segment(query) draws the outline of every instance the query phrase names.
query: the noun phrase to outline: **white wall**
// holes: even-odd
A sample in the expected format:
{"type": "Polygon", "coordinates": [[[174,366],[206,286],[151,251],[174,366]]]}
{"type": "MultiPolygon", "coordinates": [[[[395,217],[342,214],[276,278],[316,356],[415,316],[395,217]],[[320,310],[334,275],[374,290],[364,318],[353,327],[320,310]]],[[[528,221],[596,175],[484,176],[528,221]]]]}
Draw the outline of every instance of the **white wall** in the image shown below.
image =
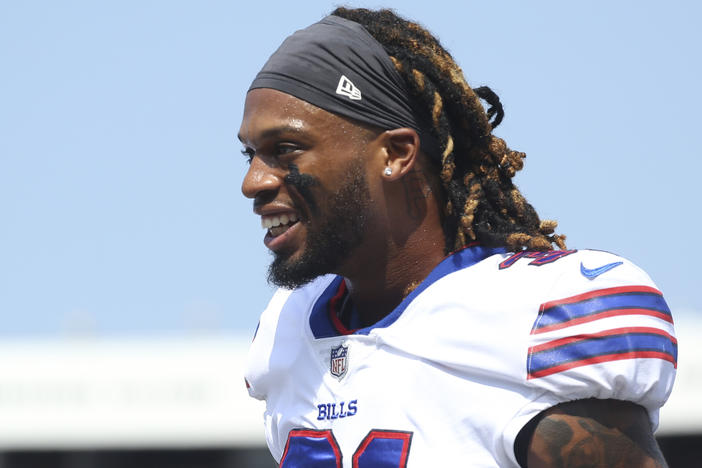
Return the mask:
{"type": "Polygon", "coordinates": [[[678,356],[678,367],[675,385],[668,401],[661,411],[661,420],[657,435],[669,435],[691,433],[702,434],[702,317],[692,311],[676,311],[675,320],[676,335],[679,343],[678,356]]]}
{"type": "Polygon", "coordinates": [[[0,448],[64,447],[187,447],[254,446],[264,444],[262,425],[262,404],[248,397],[243,379],[243,363],[249,339],[236,336],[159,338],[48,341],[17,341],[0,343],[0,448]]]}

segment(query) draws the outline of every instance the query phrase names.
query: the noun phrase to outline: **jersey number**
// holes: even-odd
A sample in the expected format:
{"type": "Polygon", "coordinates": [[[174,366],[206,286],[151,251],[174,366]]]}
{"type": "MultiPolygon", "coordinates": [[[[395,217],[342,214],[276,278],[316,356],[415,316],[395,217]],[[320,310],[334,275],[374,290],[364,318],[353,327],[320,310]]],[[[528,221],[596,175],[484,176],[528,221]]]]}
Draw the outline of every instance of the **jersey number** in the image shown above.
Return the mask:
{"type": "MultiPolygon", "coordinates": [[[[342,468],[342,454],[331,430],[318,430],[296,429],[290,431],[284,452],[281,459],[280,468],[342,468]]],[[[378,430],[374,429],[370,431],[353,454],[352,461],[352,468],[402,468],[406,467],[412,432],[378,430]]]]}

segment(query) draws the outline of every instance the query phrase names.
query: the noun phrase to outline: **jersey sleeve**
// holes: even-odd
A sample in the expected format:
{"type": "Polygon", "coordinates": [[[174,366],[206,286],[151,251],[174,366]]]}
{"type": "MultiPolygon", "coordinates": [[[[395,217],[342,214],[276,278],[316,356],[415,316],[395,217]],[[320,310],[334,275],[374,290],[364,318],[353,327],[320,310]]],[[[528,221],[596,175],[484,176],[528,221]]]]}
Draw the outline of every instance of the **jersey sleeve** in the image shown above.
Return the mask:
{"type": "Polygon", "coordinates": [[[626,400],[641,405],[647,410],[653,429],[657,427],[659,409],[667,399],[672,389],[677,361],[677,346],[671,313],[661,293],[645,272],[627,260],[609,253],[596,251],[581,251],[563,261],[565,267],[541,302],[528,339],[524,358],[526,367],[526,386],[533,391],[529,403],[520,409],[505,431],[505,443],[510,451],[520,429],[533,417],[543,410],[563,402],[589,398],[626,400]]]}

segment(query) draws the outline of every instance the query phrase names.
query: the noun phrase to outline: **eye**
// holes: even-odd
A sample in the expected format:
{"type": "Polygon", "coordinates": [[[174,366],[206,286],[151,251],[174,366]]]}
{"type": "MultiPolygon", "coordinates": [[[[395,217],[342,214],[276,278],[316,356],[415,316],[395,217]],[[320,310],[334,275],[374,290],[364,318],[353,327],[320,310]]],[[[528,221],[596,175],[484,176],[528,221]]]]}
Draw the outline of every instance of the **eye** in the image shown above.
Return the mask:
{"type": "Polygon", "coordinates": [[[302,148],[298,145],[293,143],[281,143],[277,145],[276,146],[276,153],[279,155],[284,155],[289,154],[301,149],[302,148]]]}
{"type": "Polygon", "coordinates": [[[241,149],[241,153],[248,159],[246,160],[247,164],[251,164],[251,162],[255,154],[255,151],[251,148],[246,147],[248,148],[241,149]]]}

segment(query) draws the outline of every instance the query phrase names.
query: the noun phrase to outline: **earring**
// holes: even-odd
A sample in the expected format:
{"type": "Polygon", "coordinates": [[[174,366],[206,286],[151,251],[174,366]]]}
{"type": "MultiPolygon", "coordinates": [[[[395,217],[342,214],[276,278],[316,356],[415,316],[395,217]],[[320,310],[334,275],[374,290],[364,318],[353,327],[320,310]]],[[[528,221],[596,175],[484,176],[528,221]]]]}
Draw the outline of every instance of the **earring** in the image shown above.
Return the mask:
{"type": "Polygon", "coordinates": [[[385,176],[389,176],[392,175],[392,168],[388,167],[386,167],[383,172],[385,176]]]}

